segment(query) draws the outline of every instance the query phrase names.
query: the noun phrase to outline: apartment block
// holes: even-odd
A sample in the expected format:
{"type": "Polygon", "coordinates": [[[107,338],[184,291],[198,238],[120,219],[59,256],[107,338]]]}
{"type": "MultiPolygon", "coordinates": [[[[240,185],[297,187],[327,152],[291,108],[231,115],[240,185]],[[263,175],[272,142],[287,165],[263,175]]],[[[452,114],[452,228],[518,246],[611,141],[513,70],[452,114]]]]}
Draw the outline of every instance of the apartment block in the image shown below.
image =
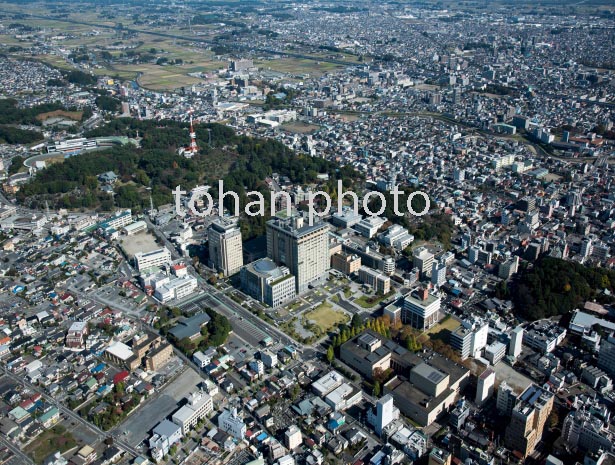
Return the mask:
{"type": "Polygon", "coordinates": [[[553,408],[554,396],[550,391],[536,385],[530,385],[519,397],[515,406],[512,411],[511,419],[506,429],[505,436],[505,443],[508,448],[520,453],[524,459],[534,451],[537,443],[541,440],[545,424],[553,408]]]}

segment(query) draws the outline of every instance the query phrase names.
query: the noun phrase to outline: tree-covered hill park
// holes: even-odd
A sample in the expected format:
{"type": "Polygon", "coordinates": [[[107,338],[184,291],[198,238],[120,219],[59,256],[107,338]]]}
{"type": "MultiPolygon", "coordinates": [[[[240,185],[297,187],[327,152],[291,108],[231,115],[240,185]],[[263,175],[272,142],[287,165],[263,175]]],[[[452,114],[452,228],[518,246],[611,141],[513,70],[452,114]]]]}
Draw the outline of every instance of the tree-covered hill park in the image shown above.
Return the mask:
{"type": "MultiPolygon", "coordinates": [[[[328,187],[333,191],[338,179],[343,179],[345,187],[353,185],[362,177],[353,169],[323,159],[298,154],[277,141],[237,135],[232,128],[218,124],[203,124],[195,126],[200,147],[200,153],[191,159],[179,155],[177,149],[189,143],[188,124],[174,121],[144,121],[128,118],[120,118],[87,133],[85,137],[119,136],[141,137],[140,148],[125,146],[73,156],[60,163],[54,163],[37,173],[35,178],[21,189],[17,196],[20,202],[34,208],[42,208],[46,201],[53,207],[110,210],[116,207],[139,211],[149,206],[150,187],[155,206],[172,202],[172,190],[179,186],[186,190],[202,185],[212,185],[212,195],[217,196],[218,181],[223,179],[225,192],[234,191],[241,196],[241,212],[250,200],[244,193],[254,190],[261,191],[268,202],[270,195],[264,180],[274,172],[288,177],[292,182],[302,184],[321,182],[316,176],[325,173],[329,175],[328,187]],[[115,195],[111,196],[100,189],[98,175],[112,170],[119,178],[113,188],[115,195]],[[212,145],[208,144],[210,132],[212,145]]],[[[250,237],[264,232],[265,217],[243,218],[244,237],[250,237]]]]}

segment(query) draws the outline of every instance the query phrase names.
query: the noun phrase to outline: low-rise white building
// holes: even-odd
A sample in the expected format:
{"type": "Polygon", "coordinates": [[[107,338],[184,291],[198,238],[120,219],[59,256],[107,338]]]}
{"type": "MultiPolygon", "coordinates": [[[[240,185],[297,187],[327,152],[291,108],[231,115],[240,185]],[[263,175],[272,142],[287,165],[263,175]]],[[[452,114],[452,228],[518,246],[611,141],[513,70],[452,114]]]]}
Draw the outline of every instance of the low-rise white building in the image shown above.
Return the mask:
{"type": "Polygon", "coordinates": [[[206,393],[202,391],[198,391],[193,393],[187,398],[188,402],[172,415],[172,421],[177,425],[181,426],[183,435],[186,435],[190,428],[194,427],[198,421],[206,417],[209,413],[213,411],[213,402],[211,397],[206,393]]]}
{"type": "Polygon", "coordinates": [[[189,276],[184,276],[171,279],[164,284],[156,286],[154,297],[163,303],[173,300],[180,300],[190,295],[197,289],[198,285],[196,278],[189,276]]]}
{"type": "Polygon", "coordinates": [[[232,436],[237,439],[243,439],[246,433],[247,428],[242,418],[238,416],[236,408],[230,411],[225,409],[218,417],[218,427],[232,436]]]}
{"type": "Polygon", "coordinates": [[[181,440],[182,436],[182,427],[170,421],[165,419],[154,428],[152,436],[149,441],[150,453],[153,459],[157,462],[161,461],[169,452],[170,448],[181,440]]]}
{"type": "Polygon", "coordinates": [[[165,265],[171,264],[171,254],[168,249],[163,247],[163,248],[154,250],[149,252],[139,252],[135,254],[134,258],[136,267],[140,271],[148,268],[155,267],[159,267],[165,265]]]}

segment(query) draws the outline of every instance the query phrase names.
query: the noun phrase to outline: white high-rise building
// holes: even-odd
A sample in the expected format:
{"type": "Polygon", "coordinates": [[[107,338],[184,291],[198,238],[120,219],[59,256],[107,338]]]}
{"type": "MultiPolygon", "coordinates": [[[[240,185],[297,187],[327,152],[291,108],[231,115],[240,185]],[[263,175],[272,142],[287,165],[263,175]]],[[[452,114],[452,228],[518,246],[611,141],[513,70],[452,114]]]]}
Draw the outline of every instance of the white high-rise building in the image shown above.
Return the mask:
{"type": "Polygon", "coordinates": [[[570,447],[584,451],[595,451],[600,450],[611,452],[614,448],[615,435],[610,430],[609,426],[611,413],[608,407],[597,400],[592,398],[576,397],[575,404],[576,409],[569,413],[564,421],[562,429],[562,437],[570,447]]]}
{"type": "Polygon", "coordinates": [[[515,405],[517,400],[518,396],[514,391],[513,387],[509,385],[504,381],[500,385],[498,389],[497,396],[497,402],[496,406],[499,413],[504,416],[510,416],[515,405]]]}
{"type": "Polygon", "coordinates": [[[285,433],[284,439],[286,447],[291,451],[293,450],[302,444],[302,433],[300,429],[296,425],[292,425],[285,433]]]}
{"type": "Polygon", "coordinates": [[[198,288],[198,283],[195,277],[191,276],[185,276],[182,278],[173,278],[163,283],[165,284],[156,285],[156,290],[154,293],[154,297],[163,303],[165,303],[173,299],[180,300],[192,294],[198,288]]]}
{"type": "Polygon", "coordinates": [[[524,331],[523,327],[518,326],[510,332],[510,339],[508,351],[508,355],[517,358],[521,354],[522,348],[523,333],[524,331]]]}
{"type": "Polygon", "coordinates": [[[210,226],[208,230],[209,254],[211,265],[226,276],[229,276],[239,272],[243,264],[243,250],[241,232],[235,221],[224,218],[217,218],[210,226]]]}
{"type": "Polygon", "coordinates": [[[260,301],[272,307],[276,307],[281,305],[292,299],[296,296],[295,279],[286,266],[277,266],[270,258],[261,258],[241,268],[241,287],[244,292],[260,301]]]}
{"type": "Polygon", "coordinates": [[[382,235],[380,239],[384,244],[389,247],[393,247],[398,250],[403,250],[411,244],[414,240],[414,235],[409,234],[408,230],[399,225],[396,224],[389,227],[382,235]]]}
{"type": "Polygon", "coordinates": [[[461,321],[461,326],[454,330],[450,335],[449,343],[454,349],[458,351],[463,360],[470,356],[476,358],[480,357],[482,350],[486,347],[488,339],[488,331],[489,327],[487,321],[476,317],[471,317],[461,321]]]}
{"type": "Polygon", "coordinates": [[[171,262],[171,254],[169,250],[164,246],[163,248],[144,253],[142,252],[137,252],[134,257],[135,262],[136,266],[139,271],[152,267],[158,267],[172,263],[171,262]]]}
{"type": "Polygon", "coordinates": [[[581,255],[584,259],[589,257],[591,255],[592,251],[593,248],[591,239],[585,239],[582,241],[581,248],[581,255]]]}
{"type": "Polygon", "coordinates": [[[199,420],[206,417],[209,413],[213,411],[213,402],[211,396],[202,391],[198,391],[190,394],[187,398],[188,402],[172,415],[172,422],[182,427],[182,435],[186,435],[189,430],[196,425],[199,420]]]}
{"type": "Polygon", "coordinates": [[[310,226],[302,216],[294,216],[287,218],[275,217],[267,222],[267,254],[277,265],[285,265],[295,277],[296,289],[297,293],[304,292],[311,285],[315,285],[324,282],[330,262],[328,243],[328,227],[325,223],[317,222],[310,226]]]}
{"type": "Polygon", "coordinates": [[[491,368],[487,368],[478,378],[477,389],[476,395],[475,402],[479,406],[483,404],[493,395],[495,382],[495,372],[491,368]]]}
{"type": "Polygon", "coordinates": [[[375,431],[378,436],[382,435],[383,430],[393,421],[399,417],[399,410],[395,406],[393,397],[389,394],[388,394],[378,400],[376,404],[376,410],[375,431]]]}
{"type": "Polygon", "coordinates": [[[422,276],[426,275],[426,274],[431,272],[434,259],[434,255],[425,247],[417,247],[413,252],[413,266],[419,269],[422,276]]]}
{"type": "Polygon", "coordinates": [[[434,261],[432,265],[431,276],[431,283],[437,286],[442,286],[446,281],[446,270],[447,272],[446,264],[442,262],[436,262],[434,261]]]}

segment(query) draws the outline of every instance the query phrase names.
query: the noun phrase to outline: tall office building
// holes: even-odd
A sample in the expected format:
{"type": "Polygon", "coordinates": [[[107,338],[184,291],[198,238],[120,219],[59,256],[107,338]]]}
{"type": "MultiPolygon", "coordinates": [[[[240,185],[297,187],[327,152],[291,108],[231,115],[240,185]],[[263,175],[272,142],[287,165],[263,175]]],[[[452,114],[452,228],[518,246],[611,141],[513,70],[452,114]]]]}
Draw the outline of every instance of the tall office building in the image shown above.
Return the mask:
{"type": "Polygon", "coordinates": [[[583,451],[614,451],[615,435],[610,428],[610,423],[611,411],[605,404],[601,404],[599,400],[595,398],[582,396],[577,396],[574,403],[576,408],[567,415],[563,423],[562,430],[562,437],[569,447],[583,451]]]}
{"type": "Polygon", "coordinates": [[[470,262],[470,263],[474,264],[475,263],[479,260],[479,254],[481,250],[480,247],[476,246],[470,246],[468,252],[468,258],[470,262]]]}
{"type": "Polygon", "coordinates": [[[508,355],[517,358],[521,354],[522,348],[523,333],[524,331],[523,327],[518,326],[510,332],[510,340],[508,350],[508,355]]]}
{"type": "Polygon", "coordinates": [[[404,298],[404,306],[402,312],[402,322],[410,325],[422,331],[433,327],[440,319],[440,311],[441,299],[436,295],[430,294],[427,289],[417,289],[407,294],[404,298]]]}
{"type": "Polygon", "coordinates": [[[591,255],[592,251],[592,240],[587,238],[582,241],[581,248],[581,255],[584,259],[589,257],[591,255]]]}
{"type": "Polygon", "coordinates": [[[286,266],[282,266],[278,267],[271,259],[263,258],[244,266],[241,270],[241,287],[244,292],[260,301],[272,307],[276,307],[296,297],[295,280],[286,266]]]}
{"type": "Polygon", "coordinates": [[[453,173],[453,177],[454,181],[459,182],[463,182],[465,179],[465,170],[460,168],[454,168],[453,173]]]}
{"type": "Polygon", "coordinates": [[[308,289],[310,285],[319,284],[325,280],[330,261],[328,245],[328,227],[325,223],[319,222],[310,226],[302,216],[294,216],[287,218],[275,217],[267,222],[267,254],[277,265],[285,265],[295,277],[296,291],[300,293],[308,289]]]}
{"type": "Polygon", "coordinates": [[[476,395],[475,402],[479,406],[484,404],[493,394],[495,382],[495,372],[491,368],[487,368],[478,378],[477,389],[476,395]]]}
{"type": "Polygon", "coordinates": [[[598,362],[598,367],[605,371],[609,375],[613,378],[615,378],[615,333],[612,333],[611,335],[603,339],[599,349],[598,362]]]}
{"type": "Polygon", "coordinates": [[[506,429],[505,438],[505,443],[508,448],[513,451],[518,451],[524,458],[533,453],[537,443],[541,440],[545,424],[553,408],[554,396],[550,391],[536,385],[530,385],[519,397],[515,406],[513,409],[510,421],[506,429]]]}
{"type": "Polygon", "coordinates": [[[225,218],[218,218],[213,221],[208,230],[209,254],[211,266],[221,272],[226,276],[232,275],[238,272],[243,265],[243,250],[241,232],[236,222],[225,218]]]}
{"type": "Polygon", "coordinates": [[[463,361],[470,356],[476,358],[480,357],[483,349],[487,346],[488,336],[488,322],[480,318],[474,317],[470,317],[462,321],[460,326],[450,333],[449,341],[450,345],[457,351],[458,351],[463,361]]]}
{"type": "Polygon", "coordinates": [[[520,257],[516,256],[509,259],[504,262],[499,264],[498,272],[498,276],[503,279],[507,279],[511,278],[513,274],[517,273],[518,267],[519,258],[520,257]]]}

